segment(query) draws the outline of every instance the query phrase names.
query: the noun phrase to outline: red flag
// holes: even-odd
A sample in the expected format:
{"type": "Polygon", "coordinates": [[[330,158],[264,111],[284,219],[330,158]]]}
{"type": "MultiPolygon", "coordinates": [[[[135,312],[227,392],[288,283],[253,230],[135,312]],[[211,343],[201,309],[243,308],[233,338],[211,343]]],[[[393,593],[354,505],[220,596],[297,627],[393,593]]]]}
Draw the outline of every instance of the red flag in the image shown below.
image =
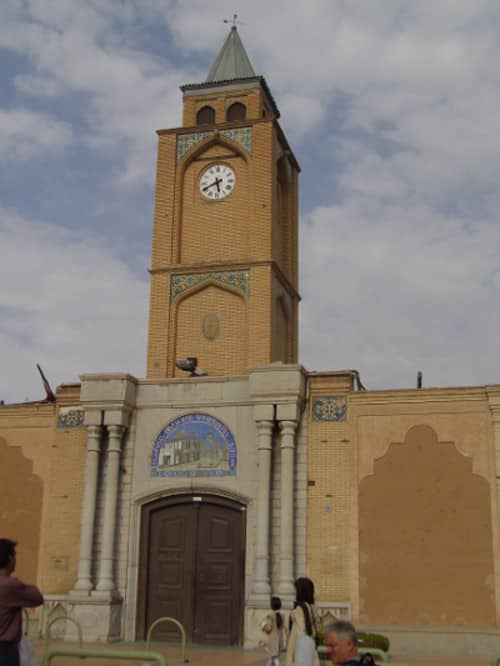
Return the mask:
{"type": "Polygon", "coordinates": [[[49,383],[42,370],[39,364],[36,364],[41,377],[46,394],[46,401],[49,402],[55,402],[56,398],[51,388],[49,383]]]}

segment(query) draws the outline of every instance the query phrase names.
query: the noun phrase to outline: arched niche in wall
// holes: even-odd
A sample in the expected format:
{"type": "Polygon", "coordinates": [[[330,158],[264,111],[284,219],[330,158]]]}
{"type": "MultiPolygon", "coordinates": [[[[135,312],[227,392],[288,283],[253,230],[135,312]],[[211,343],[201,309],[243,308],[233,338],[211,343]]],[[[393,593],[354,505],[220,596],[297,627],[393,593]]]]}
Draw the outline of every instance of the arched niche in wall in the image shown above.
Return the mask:
{"type": "Polygon", "coordinates": [[[9,538],[18,542],[18,554],[16,570],[21,578],[34,582],[37,578],[37,572],[43,497],[43,482],[41,478],[33,473],[33,462],[24,456],[20,446],[10,446],[5,439],[0,438],[0,491],[1,495],[0,510],[0,525],[2,537],[9,538]]]}
{"type": "Polygon", "coordinates": [[[239,102],[234,102],[227,110],[227,121],[238,121],[246,119],[246,106],[239,102]]]}
{"type": "Polygon", "coordinates": [[[197,112],[196,117],[196,125],[211,124],[215,124],[215,110],[211,106],[205,105],[197,112]]]}
{"type": "Polygon", "coordinates": [[[439,442],[435,431],[427,425],[417,425],[409,430],[403,443],[393,443],[383,457],[375,461],[374,474],[364,478],[359,485],[359,548],[360,622],[372,624],[391,624],[413,626],[491,626],[495,625],[494,581],[490,488],[486,479],[472,472],[472,459],[462,455],[452,442],[439,442]]]}
{"type": "MultiPolygon", "coordinates": [[[[213,276],[209,276],[202,282],[182,294],[175,310],[175,358],[185,358],[189,356],[197,356],[200,367],[210,375],[236,375],[245,373],[248,362],[248,339],[247,302],[243,291],[221,281],[225,278],[230,280],[232,276],[231,272],[221,272],[213,276]]],[[[185,376],[183,372],[177,369],[176,376],[185,376]]]]}

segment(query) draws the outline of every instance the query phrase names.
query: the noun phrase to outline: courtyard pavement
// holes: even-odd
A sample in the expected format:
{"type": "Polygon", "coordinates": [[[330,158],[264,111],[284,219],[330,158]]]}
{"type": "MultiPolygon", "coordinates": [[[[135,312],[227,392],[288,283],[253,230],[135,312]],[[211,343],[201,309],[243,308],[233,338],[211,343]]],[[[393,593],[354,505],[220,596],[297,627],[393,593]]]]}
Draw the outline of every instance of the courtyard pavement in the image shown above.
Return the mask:
{"type": "MultiPolygon", "coordinates": [[[[248,650],[238,647],[215,647],[194,645],[187,647],[186,654],[189,661],[189,666],[265,666],[267,661],[265,652],[261,649],[248,650]]],[[[395,654],[391,656],[391,661],[412,666],[489,666],[490,659],[483,657],[460,656],[452,657],[415,657],[395,654]]],[[[171,647],[165,647],[165,643],[152,643],[151,649],[159,652],[167,657],[168,666],[184,666],[181,658],[179,646],[171,647]]],[[[143,662],[117,659],[91,659],[85,661],[85,666],[123,666],[136,664],[143,666],[143,662]]],[[[144,643],[137,643],[93,644],[85,644],[85,647],[95,647],[117,649],[127,649],[145,650],[144,643]]],[[[82,660],[66,657],[56,657],[51,661],[51,666],[77,666],[82,660]]],[[[33,642],[33,646],[41,661],[43,650],[43,645],[41,641],[33,642]]],[[[51,645],[69,646],[67,642],[51,641],[51,645]]],[[[386,666],[391,666],[389,661],[386,666]]]]}

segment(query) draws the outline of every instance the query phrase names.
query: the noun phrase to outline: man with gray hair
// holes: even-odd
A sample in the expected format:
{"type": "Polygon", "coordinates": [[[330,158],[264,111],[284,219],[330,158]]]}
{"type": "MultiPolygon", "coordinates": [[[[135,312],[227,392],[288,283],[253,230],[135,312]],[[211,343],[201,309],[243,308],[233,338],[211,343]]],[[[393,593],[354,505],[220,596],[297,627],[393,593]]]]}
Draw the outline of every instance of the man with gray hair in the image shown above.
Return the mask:
{"type": "MultiPolygon", "coordinates": [[[[345,666],[353,666],[361,664],[365,661],[360,655],[357,647],[358,641],[355,628],[349,621],[337,620],[327,626],[325,630],[325,642],[328,649],[329,656],[332,663],[345,666]]],[[[370,659],[370,663],[373,663],[373,659],[370,659]]]]}

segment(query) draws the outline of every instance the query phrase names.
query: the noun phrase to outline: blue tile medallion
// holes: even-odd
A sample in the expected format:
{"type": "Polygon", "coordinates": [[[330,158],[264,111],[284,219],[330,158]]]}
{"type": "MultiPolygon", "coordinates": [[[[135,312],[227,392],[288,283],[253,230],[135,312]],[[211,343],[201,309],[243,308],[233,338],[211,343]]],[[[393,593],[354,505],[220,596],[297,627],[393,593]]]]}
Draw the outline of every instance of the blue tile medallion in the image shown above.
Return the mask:
{"type": "Polygon", "coordinates": [[[329,396],[313,397],[312,402],[312,421],[324,421],[337,422],[346,420],[347,412],[347,397],[345,396],[329,396]]]}
{"type": "Polygon", "coordinates": [[[154,441],[151,459],[151,477],[199,477],[232,476],[236,475],[237,457],[237,447],[231,431],[219,420],[206,414],[194,413],[179,417],[164,427],[154,441]]]}
{"type": "Polygon", "coordinates": [[[77,407],[72,407],[66,408],[62,407],[59,411],[57,421],[57,428],[79,428],[84,426],[84,410],[77,407]]]}

